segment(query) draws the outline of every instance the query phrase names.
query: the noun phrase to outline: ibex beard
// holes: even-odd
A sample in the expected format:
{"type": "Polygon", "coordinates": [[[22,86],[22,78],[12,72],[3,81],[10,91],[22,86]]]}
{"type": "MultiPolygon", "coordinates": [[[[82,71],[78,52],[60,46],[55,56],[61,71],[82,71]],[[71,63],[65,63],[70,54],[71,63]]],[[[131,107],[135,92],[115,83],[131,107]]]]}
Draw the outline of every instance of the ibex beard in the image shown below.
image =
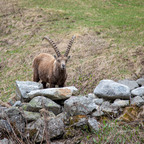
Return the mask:
{"type": "Polygon", "coordinates": [[[67,62],[70,57],[71,56],[68,56],[70,49],[71,48],[75,38],[75,36],[73,36],[69,43],[66,51],[64,55],[61,55],[61,54],[58,49],[55,43],[48,37],[44,37],[43,39],[46,39],[51,44],[54,49],[57,56],[53,56],[50,54],[46,53],[42,53],[35,57],[33,63],[33,81],[38,82],[41,80],[43,85],[43,88],[46,88],[46,84],[49,83],[49,87],[52,88],[54,88],[57,84],[60,87],[64,87],[66,79],[67,79],[66,66],[67,62]]]}

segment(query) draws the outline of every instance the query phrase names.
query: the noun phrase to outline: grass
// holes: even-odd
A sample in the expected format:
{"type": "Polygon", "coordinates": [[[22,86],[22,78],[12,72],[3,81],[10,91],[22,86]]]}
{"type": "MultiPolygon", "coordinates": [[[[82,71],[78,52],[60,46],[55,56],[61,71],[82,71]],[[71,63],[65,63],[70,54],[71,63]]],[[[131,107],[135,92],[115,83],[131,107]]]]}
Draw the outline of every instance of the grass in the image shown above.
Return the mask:
{"type": "Polygon", "coordinates": [[[80,90],[81,94],[86,94],[93,91],[93,90],[99,81],[104,78],[117,80],[126,78],[135,79],[144,74],[143,70],[144,42],[143,44],[144,30],[144,4],[143,0],[125,0],[127,1],[119,0],[96,0],[98,1],[90,0],[57,0],[53,1],[39,0],[20,0],[18,3],[16,0],[13,2],[17,3],[17,8],[12,2],[10,6],[8,0],[3,3],[7,9],[0,8],[1,12],[0,22],[1,24],[0,43],[0,75],[1,79],[0,84],[0,89],[1,99],[5,101],[10,97],[15,94],[15,80],[32,80],[32,63],[34,56],[41,52],[47,52],[54,54],[53,49],[48,49],[49,45],[41,40],[43,36],[48,35],[55,41],[57,42],[60,49],[64,54],[65,50],[65,47],[72,35],[76,35],[77,38],[73,47],[72,48],[70,53],[72,57],[68,64],[68,74],[69,74],[66,85],[74,85],[80,90]],[[8,9],[11,5],[12,9],[8,9]]]}
{"type": "Polygon", "coordinates": [[[72,0],[65,0],[59,1],[57,0],[53,1],[49,0],[51,1],[41,0],[43,1],[35,0],[30,0],[29,3],[27,1],[25,2],[29,4],[29,7],[37,7],[47,9],[60,10],[66,13],[66,17],[70,19],[71,19],[71,24],[70,22],[60,21],[55,25],[59,27],[65,26],[63,27],[68,27],[68,29],[62,29],[62,31],[69,31],[75,29],[77,30],[80,27],[86,27],[91,28],[95,30],[105,31],[108,37],[112,37],[115,38],[116,42],[120,42],[123,41],[127,44],[132,43],[143,44],[143,42],[141,38],[141,35],[143,35],[144,27],[143,28],[144,20],[144,12],[143,8],[144,2],[141,0],[136,1],[132,0],[122,1],[124,0],[110,0],[106,1],[100,0],[95,1],[91,0],[82,0],[76,1],[72,0]]]}
{"type": "Polygon", "coordinates": [[[88,128],[88,127],[83,130],[79,131],[78,129],[76,132],[72,132],[73,135],[75,135],[75,137],[71,138],[71,141],[75,142],[73,143],[77,143],[84,144],[82,143],[95,144],[107,144],[111,143],[124,144],[131,144],[135,143],[140,144],[144,142],[143,133],[143,129],[139,126],[141,125],[133,126],[132,126],[126,123],[120,124],[120,122],[114,121],[102,121],[100,125],[99,131],[95,132],[90,132],[88,128]]]}

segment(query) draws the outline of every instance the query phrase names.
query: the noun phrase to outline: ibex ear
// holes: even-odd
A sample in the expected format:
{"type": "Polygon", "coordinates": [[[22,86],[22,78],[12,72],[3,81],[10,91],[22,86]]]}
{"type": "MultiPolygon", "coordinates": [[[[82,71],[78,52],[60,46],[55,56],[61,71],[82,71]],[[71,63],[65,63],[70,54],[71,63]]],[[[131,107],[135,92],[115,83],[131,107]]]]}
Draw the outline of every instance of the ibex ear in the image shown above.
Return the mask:
{"type": "Polygon", "coordinates": [[[57,59],[56,55],[54,55],[54,58],[57,59]]]}

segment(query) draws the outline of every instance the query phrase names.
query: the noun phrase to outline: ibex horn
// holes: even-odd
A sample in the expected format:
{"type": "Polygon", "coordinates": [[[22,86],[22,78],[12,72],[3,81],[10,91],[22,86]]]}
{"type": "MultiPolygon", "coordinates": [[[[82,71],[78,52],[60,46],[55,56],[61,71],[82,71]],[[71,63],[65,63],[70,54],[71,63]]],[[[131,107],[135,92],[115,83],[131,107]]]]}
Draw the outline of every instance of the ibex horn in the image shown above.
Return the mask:
{"type": "Polygon", "coordinates": [[[64,55],[65,56],[67,57],[69,53],[70,49],[71,48],[75,38],[77,37],[73,36],[69,43],[66,51],[64,55]]]}
{"type": "Polygon", "coordinates": [[[58,57],[62,56],[61,55],[61,54],[58,49],[56,45],[53,40],[52,40],[48,37],[45,36],[45,38],[44,36],[42,40],[46,39],[48,42],[49,40],[49,42],[54,49],[58,57]]]}

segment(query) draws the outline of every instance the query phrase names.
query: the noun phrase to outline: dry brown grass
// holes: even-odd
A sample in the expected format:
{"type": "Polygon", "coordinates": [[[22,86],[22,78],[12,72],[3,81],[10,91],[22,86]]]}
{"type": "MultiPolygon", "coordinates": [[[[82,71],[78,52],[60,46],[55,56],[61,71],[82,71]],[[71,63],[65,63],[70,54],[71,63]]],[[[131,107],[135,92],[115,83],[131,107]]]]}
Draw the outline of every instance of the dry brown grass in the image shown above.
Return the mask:
{"type": "Polygon", "coordinates": [[[0,16],[2,17],[15,13],[17,13],[19,9],[18,6],[18,0],[1,0],[0,3],[0,16]]]}
{"type": "MultiPolygon", "coordinates": [[[[110,79],[117,80],[125,78],[134,79],[138,78],[144,74],[143,68],[144,58],[143,60],[144,52],[143,46],[134,47],[130,48],[126,47],[122,44],[118,44],[114,43],[113,39],[105,39],[105,32],[100,32],[84,27],[80,27],[76,30],[66,33],[60,33],[54,32],[55,28],[54,22],[68,20],[65,17],[65,11],[56,10],[50,9],[48,10],[36,8],[38,9],[31,8],[27,9],[25,8],[20,10],[16,13],[12,13],[0,18],[1,22],[0,26],[2,31],[0,35],[0,75],[1,79],[0,84],[1,85],[0,90],[1,97],[3,100],[7,100],[7,98],[15,94],[15,80],[32,80],[32,64],[33,58],[41,52],[45,52],[55,54],[53,49],[51,47],[46,41],[42,41],[42,36],[48,35],[56,42],[58,46],[60,51],[65,52],[68,43],[72,35],[76,35],[76,40],[70,52],[71,58],[67,65],[68,78],[65,85],[75,85],[79,89],[82,94],[88,93],[93,91],[95,87],[101,79],[110,79]]],[[[13,3],[14,7],[16,5],[13,3]]],[[[17,8],[13,8],[13,10],[17,8]]]]}

